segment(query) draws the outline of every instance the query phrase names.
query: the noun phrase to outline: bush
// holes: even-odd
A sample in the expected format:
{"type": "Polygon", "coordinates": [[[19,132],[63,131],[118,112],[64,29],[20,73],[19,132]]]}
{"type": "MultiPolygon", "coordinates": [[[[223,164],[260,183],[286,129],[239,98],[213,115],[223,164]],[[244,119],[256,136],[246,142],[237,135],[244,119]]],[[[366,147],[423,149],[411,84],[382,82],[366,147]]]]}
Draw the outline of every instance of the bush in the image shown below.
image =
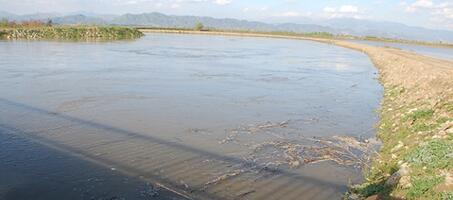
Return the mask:
{"type": "Polygon", "coordinates": [[[200,31],[204,29],[204,25],[200,22],[198,22],[195,26],[194,28],[196,31],[200,31]]]}
{"type": "Polygon", "coordinates": [[[9,23],[9,21],[5,18],[4,18],[0,20],[0,27],[8,27],[9,23]]]}

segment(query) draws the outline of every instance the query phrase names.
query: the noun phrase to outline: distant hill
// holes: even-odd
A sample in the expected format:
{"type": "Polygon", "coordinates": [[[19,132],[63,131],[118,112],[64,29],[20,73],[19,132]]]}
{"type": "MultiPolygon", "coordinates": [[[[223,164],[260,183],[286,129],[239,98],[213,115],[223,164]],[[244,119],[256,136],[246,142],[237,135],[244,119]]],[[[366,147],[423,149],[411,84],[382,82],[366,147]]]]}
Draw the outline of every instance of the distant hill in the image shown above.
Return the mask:
{"type": "Polygon", "coordinates": [[[211,17],[189,16],[181,16],[167,15],[155,12],[151,13],[116,15],[99,15],[91,13],[74,13],[70,15],[62,15],[54,13],[40,13],[28,15],[16,15],[9,13],[0,11],[0,18],[6,18],[19,21],[33,19],[41,19],[39,20],[52,19],[53,23],[64,24],[101,24],[162,27],[187,28],[192,28],[196,23],[200,22],[209,28],[236,30],[269,31],[309,32],[329,32],[335,34],[346,34],[358,36],[368,36],[385,37],[399,39],[419,40],[430,41],[440,41],[453,43],[453,31],[425,29],[425,28],[408,26],[403,24],[391,22],[379,22],[375,21],[346,18],[342,18],[319,20],[321,19],[300,20],[299,23],[269,23],[225,18],[221,19],[211,17]]]}
{"type": "Polygon", "coordinates": [[[418,40],[433,41],[438,41],[453,42],[453,31],[439,30],[435,30],[419,27],[409,26],[404,24],[392,22],[383,22],[367,20],[363,20],[347,18],[337,18],[328,20],[320,21],[319,24],[337,29],[346,28],[350,34],[354,35],[365,36],[375,36],[391,38],[404,39],[418,40]]]}

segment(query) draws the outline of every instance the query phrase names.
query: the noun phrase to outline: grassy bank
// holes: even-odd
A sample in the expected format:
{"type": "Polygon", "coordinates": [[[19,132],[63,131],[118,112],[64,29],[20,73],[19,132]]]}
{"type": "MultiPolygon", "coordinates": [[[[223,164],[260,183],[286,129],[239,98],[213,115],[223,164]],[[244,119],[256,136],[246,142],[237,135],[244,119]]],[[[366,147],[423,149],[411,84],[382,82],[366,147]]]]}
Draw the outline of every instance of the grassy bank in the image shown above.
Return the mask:
{"type": "Polygon", "coordinates": [[[143,33],[134,28],[111,26],[73,26],[65,25],[65,26],[46,24],[39,22],[34,22],[32,23],[28,22],[19,24],[11,23],[2,23],[0,27],[0,39],[52,39],[61,40],[112,40],[135,39],[143,36],[143,33]]]}
{"type": "Polygon", "coordinates": [[[382,199],[440,199],[453,200],[453,62],[439,60],[394,49],[371,47],[364,45],[350,44],[340,41],[335,43],[341,46],[352,48],[367,53],[375,65],[380,71],[380,80],[385,90],[384,98],[380,110],[380,119],[377,135],[382,142],[382,147],[379,153],[375,158],[370,169],[366,173],[366,183],[350,188],[352,192],[363,198],[373,196],[382,199]]]}

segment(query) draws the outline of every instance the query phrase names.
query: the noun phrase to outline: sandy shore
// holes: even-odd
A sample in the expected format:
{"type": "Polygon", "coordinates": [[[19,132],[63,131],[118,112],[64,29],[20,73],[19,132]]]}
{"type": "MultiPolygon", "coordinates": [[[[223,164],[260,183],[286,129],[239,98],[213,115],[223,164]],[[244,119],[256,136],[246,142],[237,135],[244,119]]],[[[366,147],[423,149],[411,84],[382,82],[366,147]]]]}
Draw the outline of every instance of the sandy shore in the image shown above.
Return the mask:
{"type": "Polygon", "coordinates": [[[379,78],[385,89],[384,97],[380,111],[380,121],[377,135],[383,143],[381,151],[374,161],[372,166],[366,173],[366,182],[359,186],[352,187],[352,191],[361,198],[376,195],[383,197],[399,197],[415,199],[442,199],[451,197],[453,190],[453,162],[446,157],[453,147],[453,61],[439,59],[391,48],[377,47],[340,40],[292,36],[246,33],[203,31],[157,30],[142,29],[143,33],[169,33],[238,36],[307,40],[331,44],[359,51],[367,54],[380,73],[379,78]],[[442,161],[447,159],[446,163],[442,161]]]}

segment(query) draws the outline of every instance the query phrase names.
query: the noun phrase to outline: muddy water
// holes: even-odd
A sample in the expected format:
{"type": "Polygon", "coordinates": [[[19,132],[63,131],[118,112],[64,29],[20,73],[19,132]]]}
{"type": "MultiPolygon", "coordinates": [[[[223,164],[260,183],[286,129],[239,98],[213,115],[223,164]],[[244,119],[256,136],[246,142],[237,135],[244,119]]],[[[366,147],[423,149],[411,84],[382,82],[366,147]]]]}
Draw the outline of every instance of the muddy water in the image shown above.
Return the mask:
{"type": "Polygon", "coordinates": [[[453,60],[453,48],[449,47],[443,47],[427,46],[411,44],[394,43],[388,42],[367,41],[357,40],[352,40],[352,42],[354,42],[366,44],[374,46],[385,47],[385,46],[389,47],[398,48],[404,50],[409,51],[428,56],[441,59],[449,60],[453,60]]]}
{"type": "Polygon", "coordinates": [[[156,199],[174,200],[178,199],[183,200],[184,198],[156,185],[137,178],[127,176],[118,171],[108,168],[95,165],[62,149],[56,150],[40,143],[39,141],[34,141],[20,135],[15,131],[6,129],[3,126],[0,130],[0,142],[1,148],[0,155],[1,161],[0,172],[1,176],[0,183],[0,199],[5,199],[24,200],[31,199],[38,200],[61,199],[156,199]]]}
{"type": "MultiPolygon", "coordinates": [[[[333,136],[349,136],[361,139],[372,137],[377,119],[376,112],[383,91],[376,80],[377,72],[365,55],[346,49],[312,42],[276,39],[211,36],[150,34],[136,41],[97,43],[35,42],[20,41],[0,43],[0,126],[11,133],[24,136],[88,160],[104,168],[121,171],[126,176],[161,185],[194,199],[339,199],[349,182],[361,181],[361,171],[355,166],[346,166],[330,161],[304,164],[304,148],[298,148],[310,138],[329,138],[333,136]]],[[[65,176],[67,184],[77,181],[70,176],[65,176]]],[[[71,172],[57,171],[46,172],[63,175],[71,172]]],[[[25,164],[29,161],[19,158],[16,162],[25,164]]]]}

